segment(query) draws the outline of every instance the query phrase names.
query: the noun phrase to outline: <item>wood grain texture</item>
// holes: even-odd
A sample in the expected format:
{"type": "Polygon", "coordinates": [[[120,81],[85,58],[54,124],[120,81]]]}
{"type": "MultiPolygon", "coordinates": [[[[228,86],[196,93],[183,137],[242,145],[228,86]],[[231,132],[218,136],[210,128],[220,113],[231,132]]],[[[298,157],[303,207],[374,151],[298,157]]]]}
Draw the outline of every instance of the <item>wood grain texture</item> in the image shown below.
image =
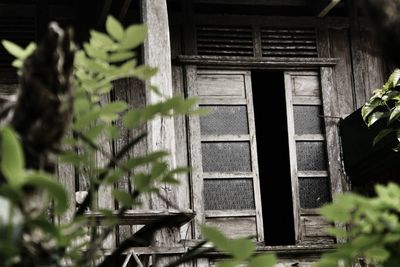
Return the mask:
{"type": "MultiPolygon", "coordinates": [[[[176,147],[176,162],[177,166],[189,166],[188,152],[187,123],[186,116],[181,115],[174,118],[175,127],[176,147]]],[[[177,176],[180,183],[178,187],[178,191],[177,195],[178,197],[177,202],[179,207],[184,209],[188,209],[192,208],[191,193],[191,187],[188,173],[184,173],[177,176]]],[[[184,84],[183,69],[179,66],[172,66],[174,95],[184,97],[185,95],[184,84]]],[[[181,227],[181,238],[183,239],[192,238],[192,230],[189,223],[181,227]]]]}
{"type": "MultiPolygon", "coordinates": [[[[146,102],[145,88],[143,82],[137,79],[131,78],[127,79],[122,79],[113,83],[113,98],[117,101],[125,101],[129,104],[129,109],[140,108],[144,107],[146,102]]],[[[121,121],[117,121],[116,124],[121,131],[120,138],[114,141],[114,154],[115,154],[135,137],[146,131],[146,125],[131,130],[123,129],[121,121]]],[[[136,173],[146,171],[146,167],[142,166],[129,173],[117,181],[116,187],[127,192],[132,192],[134,189],[130,180],[133,178],[136,173]]],[[[124,159],[133,158],[147,154],[147,140],[144,139],[129,151],[124,159]]],[[[127,225],[123,225],[118,227],[118,232],[117,234],[118,242],[122,241],[142,227],[135,225],[131,226],[127,225]]],[[[149,207],[149,200],[147,196],[141,196],[140,200],[142,204],[141,208],[146,209],[149,207]]]]}
{"type": "MultiPolygon", "coordinates": [[[[169,98],[173,96],[172,81],[171,58],[170,38],[169,29],[168,13],[166,0],[143,0],[141,4],[143,22],[148,26],[148,34],[144,44],[144,63],[149,65],[158,67],[161,70],[146,83],[146,104],[154,104],[160,102],[165,98],[169,98]],[[157,86],[162,95],[158,94],[153,90],[151,90],[150,85],[157,86]]],[[[168,161],[170,168],[176,168],[176,145],[174,119],[169,117],[157,117],[147,124],[148,133],[148,151],[164,150],[170,153],[168,161]]],[[[155,238],[155,245],[160,246],[176,246],[180,238],[180,233],[178,228],[171,228],[159,230],[155,238]]],[[[177,203],[177,195],[178,191],[176,187],[165,184],[160,184],[160,193],[171,203],[177,203]]],[[[150,209],[167,209],[171,208],[166,202],[156,195],[150,196],[150,209]]],[[[153,257],[153,266],[165,266],[174,258],[153,257]]]]}
{"type": "Polygon", "coordinates": [[[238,68],[248,67],[271,68],[287,68],[294,67],[301,68],[309,67],[314,68],[322,66],[333,66],[337,64],[338,59],[334,58],[290,58],[268,57],[261,58],[245,57],[223,56],[184,56],[182,55],[177,57],[177,62],[184,64],[193,64],[201,66],[234,66],[238,68]]]}
{"type": "Polygon", "coordinates": [[[244,76],[239,74],[230,74],[204,73],[199,73],[196,78],[196,84],[198,96],[204,96],[211,97],[215,96],[236,97],[245,97],[244,76]]]}
{"type": "Polygon", "coordinates": [[[254,110],[252,89],[251,78],[251,72],[249,71],[245,73],[245,84],[247,105],[248,119],[250,140],[251,152],[251,157],[253,176],[253,185],[255,204],[256,215],[256,219],[257,241],[263,241],[264,239],[263,215],[262,210],[261,193],[259,171],[256,136],[255,119],[254,110]]]}
{"type": "MultiPolygon", "coordinates": [[[[104,132],[97,138],[97,144],[101,147],[101,151],[97,151],[95,155],[95,163],[96,167],[102,168],[107,165],[113,152],[112,148],[112,144],[110,140],[106,136],[104,132]]],[[[100,209],[107,209],[114,210],[115,208],[114,204],[114,200],[112,196],[112,186],[103,184],[104,185],[100,185],[97,195],[97,207],[100,209]]],[[[103,244],[103,248],[110,249],[115,248],[116,244],[116,240],[115,231],[111,231],[113,232],[104,240],[103,244]]],[[[106,104],[110,102],[110,95],[105,95],[101,100],[102,105],[106,104]]],[[[102,231],[101,226],[99,231],[102,231]]]]}
{"type": "Polygon", "coordinates": [[[257,225],[255,217],[243,217],[239,218],[207,218],[206,223],[207,225],[215,227],[219,229],[229,237],[231,238],[248,237],[252,237],[258,239],[257,236],[258,236],[256,226],[257,225]]]}
{"type": "MultiPolygon", "coordinates": [[[[188,135],[189,151],[189,162],[192,170],[190,178],[190,182],[192,187],[192,192],[191,192],[193,204],[193,208],[197,215],[195,218],[194,229],[194,239],[201,239],[200,226],[205,222],[204,213],[203,188],[202,165],[201,149],[200,138],[200,120],[198,116],[189,116],[188,125],[188,129],[189,137],[188,135]]],[[[197,67],[189,65],[185,67],[185,76],[187,91],[189,97],[197,96],[196,78],[197,74],[197,67]]]]}
{"type": "Polygon", "coordinates": [[[293,98],[292,94],[293,90],[293,84],[292,73],[288,72],[284,72],[284,77],[285,89],[286,107],[288,136],[289,150],[290,170],[292,190],[293,211],[295,232],[295,236],[296,244],[301,241],[301,231],[299,211],[300,206],[299,201],[299,188],[297,176],[297,166],[296,145],[295,141],[293,137],[295,133],[294,125],[293,108],[293,98]]]}
{"type": "Polygon", "coordinates": [[[379,49],[379,44],[374,34],[372,29],[362,25],[361,29],[360,36],[361,41],[359,49],[363,52],[363,61],[362,70],[364,75],[365,83],[365,95],[368,100],[372,95],[372,91],[376,89],[381,88],[386,80],[384,68],[384,63],[382,59],[381,52],[379,49]]]}
{"type": "Polygon", "coordinates": [[[355,108],[356,103],[355,102],[353,90],[354,88],[354,84],[352,78],[352,71],[351,52],[349,38],[349,30],[345,28],[343,29],[329,29],[330,52],[332,56],[340,59],[338,63],[333,72],[334,78],[335,89],[337,93],[338,97],[338,104],[337,108],[339,111],[338,115],[342,117],[346,115],[351,113],[355,108]]]}

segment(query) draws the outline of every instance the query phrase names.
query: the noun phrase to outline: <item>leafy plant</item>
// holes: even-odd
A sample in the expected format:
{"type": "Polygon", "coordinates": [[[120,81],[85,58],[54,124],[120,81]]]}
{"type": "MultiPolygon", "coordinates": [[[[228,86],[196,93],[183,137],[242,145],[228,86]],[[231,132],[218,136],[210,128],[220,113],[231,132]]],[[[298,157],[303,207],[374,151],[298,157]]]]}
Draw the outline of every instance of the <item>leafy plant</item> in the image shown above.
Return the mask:
{"type": "MultiPolygon", "coordinates": [[[[30,143],[38,142],[32,136],[39,138],[55,125],[43,125],[54,120],[41,120],[41,128],[29,128],[39,132],[34,135],[13,128],[15,119],[0,128],[0,204],[8,209],[0,212],[0,261],[3,266],[114,266],[116,257],[128,248],[136,246],[147,246],[155,232],[164,227],[173,226],[170,222],[162,219],[146,229],[135,234],[124,241],[109,255],[104,257],[101,248],[104,241],[112,231],[120,218],[130,207],[140,205],[140,196],[144,194],[159,194],[160,184],[178,184],[177,174],[188,171],[187,167],[170,168],[166,151],[154,151],[133,158],[126,157],[128,152],[147,136],[145,132],[139,134],[112,156],[102,149],[102,143],[111,142],[119,138],[121,130],[138,129],[157,116],[174,116],[180,114],[197,114],[201,112],[194,107],[196,100],[177,97],[167,99],[161,95],[163,101],[142,108],[130,109],[125,101],[108,101],[107,97],[113,88],[113,81],[123,78],[134,77],[145,81],[157,73],[157,69],[146,65],[137,65],[135,50],[143,41],[147,30],[145,25],[134,25],[124,28],[114,17],[108,17],[106,24],[107,34],[91,30],[89,42],[84,44],[82,49],[75,47],[73,51],[69,48],[68,40],[60,43],[55,36],[50,36],[47,44],[37,46],[32,43],[24,49],[9,41],[2,41],[3,46],[17,59],[13,62],[24,82],[14,112],[23,102],[41,105],[40,101],[27,97],[23,90],[31,89],[48,90],[51,101],[55,100],[63,112],[71,112],[68,101],[73,101],[73,119],[62,121],[71,133],[63,138],[61,149],[52,144],[38,155],[31,153],[40,162],[44,159],[50,163],[53,156],[57,156],[60,163],[72,165],[78,173],[88,179],[85,197],[69,222],[56,223],[53,216],[63,214],[69,207],[67,192],[54,176],[43,169],[40,163],[37,169],[27,166],[31,159],[27,154],[27,135],[30,143]],[[59,79],[64,82],[69,80],[68,69],[61,73],[57,73],[58,69],[68,58],[61,54],[62,49],[67,54],[72,54],[74,59],[72,83],[74,88],[73,96],[69,97],[72,91],[67,81],[63,86],[49,84],[48,77],[30,75],[31,66],[47,68],[49,62],[57,66],[56,75],[64,77],[51,77],[49,82],[59,79]],[[108,187],[118,205],[118,210],[100,209],[95,203],[99,187],[108,187]],[[114,183],[127,175],[135,190],[129,192],[114,188],[114,183]],[[101,233],[97,230],[99,223],[93,214],[99,214],[105,218],[101,233]],[[100,154],[107,159],[105,163],[99,163],[95,158],[100,154]],[[46,51],[49,47],[54,50],[46,51]]],[[[273,266],[275,259],[273,255],[255,255],[255,248],[250,239],[229,240],[216,229],[204,227],[204,237],[216,247],[211,247],[204,241],[170,264],[171,267],[202,257],[207,252],[216,248],[225,252],[230,260],[219,263],[220,267],[246,263],[250,266],[273,266]]],[[[18,114],[25,119],[29,121],[29,114],[18,114]]],[[[63,31],[52,25],[57,35],[63,31]]],[[[161,94],[157,88],[151,87],[156,93],[161,94]]]]}
{"type": "MultiPolygon", "coordinates": [[[[386,185],[375,185],[376,196],[371,198],[366,197],[353,193],[346,193],[337,197],[333,203],[321,208],[321,214],[333,223],[338,223],[349,226],[347,230],[340,228],[328,228],[328,233],[339,238],[348,240],[347,244],[341,244],[334,252],[323,255],[320,262],[316,266],[321,267],[348,266],[352,266],[357,260],[361,259],[376,266],[392,267],[397,266],[400,261],[400,186],[394,183],[386,185]]],[[[400,143],[400,69],[396,69],[382,88],[375,90],[373,95],[362,108],[361,115],[368,127],[380,122],[384,122],[384,127],[374,139],[374,145],[389,134],[395,133],[400,143]]],[[[394,150],[399,152],[400,144],[394,150]]]]}
{"type": "Polygon", "coordinates": [[[351,266],[357,260],[362,258],[368,263],[375,264],[375,266],[393,267],[397,266],[400,261],[400,223],[399,219],[400,211],[400,186],[390,182],[387,186],[379,185],[375,186],[376,197],[370,198],[351,193],[345,193],[344,195],[338,196],[334,203],[324,207],[321,210],[321,214],[326,218],[333,222],[345,223],[349,226],[347,231],[339,228],[332,228],[327,231],[338,238],[344,238],[348,239],[348,243],[340,245],[334,252],[323,255],[322,260],[315,266],[322,267],[336,267],[340,262],[344,266],[351,266]]]}
{"type": "MultiPolygon", "coordinates": [[[[369,127],[380,121],[384,121],[385,125],[384,129],[380,131],[374,140],[374,144],[375,144],[391,133],[395,133],[399,142],[400,142],[400,129],[399,125],[400,119],[400,70],[396,69],[390,76],[388,80],[383,87],[374,91],[372,96],[362,108],[361,113],[363,119],[368,126],[369,127]]],[[[394,150],[396,151],[400,150],[400,143],[394,150]]]]}

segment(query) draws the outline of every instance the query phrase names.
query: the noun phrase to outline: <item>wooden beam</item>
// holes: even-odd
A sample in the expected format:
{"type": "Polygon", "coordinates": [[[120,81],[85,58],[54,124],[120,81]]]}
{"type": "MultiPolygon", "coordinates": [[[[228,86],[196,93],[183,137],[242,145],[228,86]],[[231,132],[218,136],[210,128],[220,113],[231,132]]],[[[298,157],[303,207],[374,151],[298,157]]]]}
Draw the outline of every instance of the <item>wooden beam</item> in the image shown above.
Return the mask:
{"type": "MultiPolygon", "coordinates": [[[[171,54],[169,28],[166,0],[144,0],[142,3],[142,10],[143,22],[148,26],[148,35],[144,45],[144,63],[159,69],[159,72],[146,83],[146,100],[147,104],[154,104],[166,98],[173,96],[171,61],[171,54]],[[157,86],[161,93],[160,95],[150,88],[150,85],[157,86]]],[[[161,118],[159,117],[148,123],[148,151],[167,150],[170,154],[170,162],[169,166],[173,169],[176,165],[175,154],[175,141],[174,118],[161,118]]],[[[165,188],[166,197],[173,203],[176,203],[176,196],[173,192],[177,189],[169,188],[165,188]]],[[[155,209],[167,208],[168,205],[162,200],[154,200],[153,204],[155,209]]]]}
{"type": "MultiPolygon", "coordinates": [[[[117,220],[119,220],[118,225],[145,225],[153,223],[161,219],[166,219],[170,218],[175,223],[180,224],[184,224],[190,221],[196,214],[191,210],[184,210],[180,211],[176,210],[128,210],[122,217],[117,220]]],[[[85,215],[95,220],[101,222],[109,218],[100,213],[87,212],[85,215]]],[[[115,211],[113,215],[118,215],[115,211]]]]}
{"type": "Polygon", "coordinates": [[[271,67],[277,68],[294,67],[313,67],[332,66],[336,65],[339,59],[333,58],[279,58],[273,57],[269,58],[265,57],[264,58],[242,57],[214,56],[184,56],[182,55],[178,57],[177,62],[182,64],[189,65],[214,66],[237,66],[242,68],[245,67],[262,67],[266,68],[271,67]]]}
{"type": "Polygon", "coordinates": [[[267,0],[269,1],[263,0],[194,0],[194,3],[216,4],[220,4],[241,5],[250,5],[269,6],[306,6],[308,2],[307,0],[267,0]]]}
{"type": "MultiPolygon", "coordinates": [[[[154,67],[158,67],[159,72],[148,81],[146,83],[146,100],[147,104],[154,104],[173,96],[172,79],[171,52],[167,5],[166,0],[142,0],[142,10],[143,22],[148,26],[148,35],[144,45],[144,63],[154,67]],[[157,86],[161,94],[151,89],[150,85],[157,86]]],[[[165,118],[157,117],[147,124],[148,134],[147,142],[148,146],[148,151],[153,151],[164,150],[169,152],[168,163],[170,168],[176,168],[176,147],[174,118],[165,118]]],[[[160,192],[169,202],[168,204],[162,199],[156,195],[152,195],[150,201],[150,209],[159,210],[171,209],[170,203],[177,205],[178,192],[177,188],[166,184],[159,184],[160,192]]],[[[162,229],[156,234],[155,243],[162,246],[175,246],[180,238],[180,232],[178,228],[174,227],[169,229],[162,229]]],[[[171,259],[160,257],[155,257],[156,266],[168,265],[171,259]]]]}
{"type": "Polygon", "coordinates": [[[310,4],[312,11],[313,9],[318,18],[319,17],[321,18],[326,16],[330,10],[331,10],[342,0],[323,0],[315,1],[316,0],[312,1],[311,2],[310,4]]]}

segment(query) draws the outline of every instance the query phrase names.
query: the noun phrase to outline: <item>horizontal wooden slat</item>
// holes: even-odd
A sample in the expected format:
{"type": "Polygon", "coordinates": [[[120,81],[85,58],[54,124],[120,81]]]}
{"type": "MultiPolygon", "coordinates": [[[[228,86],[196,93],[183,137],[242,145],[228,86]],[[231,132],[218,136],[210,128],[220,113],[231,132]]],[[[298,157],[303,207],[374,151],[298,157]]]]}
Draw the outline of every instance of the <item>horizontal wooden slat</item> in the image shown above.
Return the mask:
{"type": "Polygon", "coordinates": [[[241,217],[239,218],[207,218],[206,223],[207,225],[215,227],[220,230],[226,235],[230,238],[251,237],[257,237],[256,221],[255,217],[241,217]]]}
{"type": "Polygon", "coordinates": [[[245,97],[244,82],[244,76],[241,74],[231,74],[233,75],[225,74],[199,74],[196,79],[197,93],[200,96],[218,97],[222,96],[229,97],[245,97]]]}
{"type": "Polygon", "coordinates": [[[325,136],[321,134],[304,134],[302,135],[295,135],[295,137],[294,137],[296,141],[323,141],[325,140],[325,136]]]}
{"type": "Polygon", "coordinates": [[[200,105],[243,105],[247,104],[247,102],[245,98],[241,97],[241,98],[232,97],[226,98],[228,97],[223,97],[219,98],[215,97],[211,98],[207,97],[200,97],[198,102],[199,102],[200,105]]]}
{"type": "Polygon", "coordinates": [[[315,178],[324,177],[328,177],[328,171],[298,171],[298,176],[301,180],[301,177],[308,178],[317,177],[315,178]]]}
{"type": "Polygon", "coordinates": [[[239,178],[237,179],[249,178],[253,178],[254,174],[251,172],[204,172],[203,174],[203,178],[206,179],[224,179],[224,178],[228,179],[232,179],[239,178]]]}
{"type": "Polygon", "coordinates": [[[198,43],[198,49],[207,48],[209,49],[214,48],[231,48],[244,49],[242,50],[249,49],[251,52],[253,48],[253,46],[251,45],[240,45],[234,44],[236,45],[230,44],[208,44],[198,43]]]}
{"type": "Polygon", "coordinates": [[[301,220],[302,225],[303,223],[304,229],[303,235],[306,237],[328,237],[328,234],[326,233],[326,229],[332,225],[328,222],[321,216],[303,216],[302,215],[301,220]]]}
{"type": "Polygon", "coordinates": [[[301,51],[276,51],[264,50],[262,53],[263,56],[295,56],[316,56],[317,54],[317,52],[301,51]]]}
{"type": "Polygon", "coordinates": [[[201,55],[251,55],[254,53],[251,51],[236,51],[238,50],[233,51],[223,50],[219,50],[203,49],[198,49],[198,54],[201,55]]]}
{"type": "Polygon", "coordinates": [[[260,58],[248,57],[226,56],[207,56],[203,55],[193,56],[180,55],[177,59],[179,63],[186,64],[195,64],[199,66],[217,66],[258,67],[273,67],[277,68],[284,67],[290,67],[303,68],[312,67],[316,68],[324,66],[328,67],[335,66],[340,59],[334,58],[296,58],[276,57],[260,58]]]}
{"type": "Polygon", "coordinates": [[[223,26],[217,26],[211,25],[207,26],[201,25],[196,25],[197,49],[197,53],[200,55],[225,55],[248,56],[253,56],[253,33],[251,27],[223,26]],[[205,41],[209,39],[214,39],[210,42],[205,41]],[[244,45],[243,40],[245,43],[244,45]]]}
{"type": "Polygon", "coordinates": [[[266,56],[309,57],[318,57],[317,51],[316,34],[314,29],[306,28],[305,29],[299,28],[275,28],[267,29],[263,28],[260,33],[261,37],[261,45],[262,55],[266,56]]]}
{"type": "MultiPolygon", "coordinates": [[[[311,46],[304,46],[286,45],[280,45],[282,46],[274,45],[269,45],[267,46],[263,46],[263,49],[266,49],[267,51],[274,50],[309,50],[314,50],[316,49],[315,46],[309,45],[311,46]]],[[[315,52],[316,54],[316,51],[315,52]]]]}
{"type": "Polygon", "coordinates": [[[273,28],[269,29],[261,29],[261,33],[289,33],[293,34],[302,33],[312,34],[315,35],[315,30],[311,29],[303,28],[305,29],[299,29],[279,28],[273,28]]]}
{"type": "Polygon", "coordinates": [[[247,44],[251,44],[253,43],[252,40],[244,39],[230,39],[214,37],[215,38],[207,38],[199,36],[198,36],[197,40],[198,44],[205,43],[228,43],[247,44]]]}
{"type": "Polygon", "coordinates": [[[254,216],[256,215],[256,211],[254,210],[206,210],[205,213],[206,218],[210,218],[231,217],[245,217],[254,216]]]}
{"type": "Polygon", "coordinates": [[[297,97],[293,97],[292,102],[295,105],[322,105],[322,102],[320,98],[319,97],[315,97],[299,96],[295,96],[297,97]]]}
{"type": "Polygon", "coordinates": [[[202,135],[201,137],[201,141],[249,141],[250,139],[249,135],[202,135]]]}
{"type": "Polygon", "coordinates": [[[315,40],[299,40],[297,39],[293,40],[292,38],[287,40],[277,39],[268,39],[262,40],[262,44],[274,44],[278,43],[278,44],[282,43],[283,44],[314,44],[315,46],[315,40]]]}
{"type": "MultiPolygon", "coordinates": [[[[174,220],[178,223],[183,224],[190,221],[195,216],[195,212],[191,210],[185,210],[181,211],[175,210],[128,210],[119,220],[119,225],[144,225],[155,222],[161,219],[165,219],[170,218],[174,220]]],[[[84,215],[97,220],[100,222],[107,218],[103,214],[99,213],[94,213],[88,212],[84,215]]],[[[114,215],[118,215],[115,212],[114,215]]]]}

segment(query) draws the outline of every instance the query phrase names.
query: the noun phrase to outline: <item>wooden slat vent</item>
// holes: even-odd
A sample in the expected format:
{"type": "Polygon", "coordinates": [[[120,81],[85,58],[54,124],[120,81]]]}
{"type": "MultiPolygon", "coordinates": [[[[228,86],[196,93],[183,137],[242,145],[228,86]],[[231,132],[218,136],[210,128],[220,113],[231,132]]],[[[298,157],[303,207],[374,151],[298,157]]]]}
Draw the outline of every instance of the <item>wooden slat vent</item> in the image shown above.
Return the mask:
{"type": "Polygon", "coordinates": [[[253,33],[251,27],[233,26],[226,26],[198,25],[196,29],[197,35],[197,49],[198,55],[221,56],[253,56],[253,33]]]}
{"type": "MultiPolygon", "coordinates": [[[[9,40],[23,47],[25,47],[30,42],[35,41],[35,22],[34,18],[18,18],[12,17],[14,18],[0,18],[0,40],[9,40]]],[[[0,72],[1,76],[9,74],[13,76],[16,71],[11,65],[11,63],[15,57],[11,56],[0,44],[0,72]]]]}
{"type": "Polygon", "coordinates": [[[318,57],[317,45],[316,40],[316,34],[315,29],[311,28],[261,28],[261,38],[262,56],[265,57],[318,57]]]}

